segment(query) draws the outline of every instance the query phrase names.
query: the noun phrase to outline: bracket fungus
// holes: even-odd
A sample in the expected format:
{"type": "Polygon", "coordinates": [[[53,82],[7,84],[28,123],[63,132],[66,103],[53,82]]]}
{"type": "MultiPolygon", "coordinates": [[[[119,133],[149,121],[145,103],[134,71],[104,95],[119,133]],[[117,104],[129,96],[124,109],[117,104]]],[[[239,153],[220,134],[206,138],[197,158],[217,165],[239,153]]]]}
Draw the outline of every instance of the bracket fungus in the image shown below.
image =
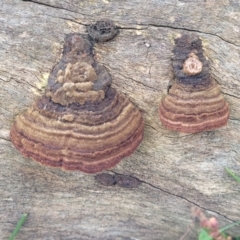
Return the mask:
{"type": "Polygon", "coordinates": [[[79,34],[71,34],[66,36],[62,57],[60,61],[53,69],[49,77],[47,87],[44,95],[37,100],[25,113],[17,116],[10,132],[11,140],[15,146],[24,156],[29,157],[42,164],[55,167],[59,167],[66,170],[79,170],[88,173],[94,173],[114,167],[121,159],[133,153],[142,140],[144,123],[141,112],[123,95],[119,94],[115,89],[111,88],[111,77],[103,66],[97,63],[92,52],[92,46],[88,40],[84,39],[79,34]]]}
{"type": "Polygon", "coordinates": [[[228,104],[221,93],[220,89],[215,80],[209,75],[209,65],[203,53],[202,44],[201,40],[196,35],[183,35],[182,37],[175,39],[175,47],[173,51],[174,55],[173,62],[173,68],[176,79],[169,89],[168,94],[161,102],[159,108],[160,120],[165,127],[169,129],[187,133],[194,133],[218,128],[226,125],[229,117],[229,111],[228,104]]]}
{"type": "Polygon", "coordinates": [[[94,24],[89,25],[87,28],[88,33],[91,38],[96,41],[103,42],[108,41],[115,37],[118,33],[119,31],[116,25],[111,20],[107,19],[103,19],[98,21],[94,24]]]}

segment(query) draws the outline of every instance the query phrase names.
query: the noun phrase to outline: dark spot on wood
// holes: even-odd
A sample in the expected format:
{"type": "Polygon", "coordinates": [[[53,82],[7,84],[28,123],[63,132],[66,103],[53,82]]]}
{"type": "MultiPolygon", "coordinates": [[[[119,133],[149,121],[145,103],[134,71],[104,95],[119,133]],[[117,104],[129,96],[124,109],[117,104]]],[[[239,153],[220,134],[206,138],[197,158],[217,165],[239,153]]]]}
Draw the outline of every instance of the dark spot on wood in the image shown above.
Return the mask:
{"type": "Polygon", "coordinates": [[[116,181],[115,180],[115,176],[111,174],[105,173],[101,173],[103,174],[99,174],[95,176],[96,181],[100,184],[106,186],[110,186],[115,185],[116,181]]]}
{"type": "Polygon", "coordinates": [[[124,188],[134,188],[138,187],[141,183],[141,181],[136,178],[131,176],[121,175],[116,175],[115,177],[116,185],[117,185],[124,188]]]}
{"type": "Polygon", "coordinates": [[[120,174],[114,175],[107,173],[102,173],[95,176],[95,180],[100,184],[106,186],[111,186],[116,185],[123,188],[134,188],[138,187],[141,183],[141,181],[136,178],[132,176],[122,175],[120,174]]]}

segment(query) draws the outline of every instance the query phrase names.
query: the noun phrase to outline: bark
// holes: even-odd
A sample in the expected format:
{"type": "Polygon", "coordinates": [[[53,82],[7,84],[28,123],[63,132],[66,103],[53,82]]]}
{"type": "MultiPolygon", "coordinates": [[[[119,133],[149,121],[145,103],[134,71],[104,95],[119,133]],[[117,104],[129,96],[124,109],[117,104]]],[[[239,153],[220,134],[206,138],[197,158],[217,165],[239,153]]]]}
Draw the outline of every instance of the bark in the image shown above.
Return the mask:
{"type": "MultiPolygon", "coordinates": [[[[223,226],[239,220],[240,204],[240,185],[229,176],[223,168],[228,167],[240,176],[240,84],[239,79],[240,31],[240,3],[236,0],[171,0],[131,1],[97,0],[67,1],[47,0],[27,1],[1,0],[0,17],[0,124],[0,233],[1,239],[6,239],[12,231],[22,213],[29,213],[28,218],[16,239],[174,239],[180,239],[194,219],[190,215],[191,206],[198,206],[210,216],[215,216],[223,226]],[[64,172],[59,169],[45,167],[21,156],[11,143],[9,137],[9,131],[15,116],[26,110],[38,95],[43,94],[49,72],[60,57],[65,34],[75,32],[86,34],[86,26],[102,18],[112,19],[120,29],[119,35],[109,42],[95,44],[96,59],[106,67],[113,78],[113,87],[130,98],[133,103],[143,111],[145,123],[145,136],[143,142],[134,154],[124,160],[108,173],[132,176],[140,181],[141,185],[132,189],[119,186],[103,186],[96,181],[94,175],[89,175],[78,172],[64,172]],[[158,107],[162,97],[166,95],[169,81],[173,79],[172,58],[173,40],[182,33],[195,33],[202,39],[205,49],[205,54],[210,62],[212,75],[220,86],[222,92],[229,103],[231,112],[228,125],[214,131],[191,134],[179,133],[165,129],[159,121],[158,107]]],[[[197,239],[197,226],[184,239],[197,239]]],[[[227,231],[235,236],[240,235],[240,228],[227,231]]]]}

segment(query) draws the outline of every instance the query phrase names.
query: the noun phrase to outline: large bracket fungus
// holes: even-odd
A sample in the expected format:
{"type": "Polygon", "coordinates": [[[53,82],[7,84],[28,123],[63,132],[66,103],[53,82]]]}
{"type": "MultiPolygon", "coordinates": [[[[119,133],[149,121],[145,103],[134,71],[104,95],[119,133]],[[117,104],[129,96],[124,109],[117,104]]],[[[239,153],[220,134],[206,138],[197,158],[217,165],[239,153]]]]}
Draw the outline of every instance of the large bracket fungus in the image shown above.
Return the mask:
{"type": "Polygon", "coordinates": [[[53,69],[49,77],[48,84],[45,94],[41,97],[24,113],[17,117],[11,129],[11,139],[16,148],[25,156],[33,159],[42,164],[55,167],[60,167],[66,170],[79,170],[88,173],[94,173],[114,167],[121,159],[133,153],[143,139],[143,129],[144,125],[141,112],[123,95],[120,94],[110,86],[112,79],[104,67],[95,61],[92,51],[92,46],[88,40],[84,39],[76,33],[66,36],[62,57],[60,61],[53,69]]]}
{"type": "Polygon", "coordinates": [[[168,95],[162,100],[159,107],[160,119],[163,125],[169,129],[187,133],[194,133],[218,128],[226,125],[229,117],[229,110],[228,105],[220,91],[219,87],[215,81],[210,75],[208,62],[203,54],[202,43],[198,37],[194,35],[183,35],[182,37],[175,39],[175,47],[173,51],[174,55],[173,63],[173,67],[176,79],[173,84],[169,89],[168,95]]]}

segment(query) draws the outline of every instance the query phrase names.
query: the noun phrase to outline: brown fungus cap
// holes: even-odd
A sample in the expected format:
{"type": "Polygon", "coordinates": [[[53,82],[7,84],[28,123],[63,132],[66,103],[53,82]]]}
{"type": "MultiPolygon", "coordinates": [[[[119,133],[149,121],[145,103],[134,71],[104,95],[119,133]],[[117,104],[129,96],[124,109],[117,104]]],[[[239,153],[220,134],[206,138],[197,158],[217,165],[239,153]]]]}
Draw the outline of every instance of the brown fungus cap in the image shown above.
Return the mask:
{"type": "Polygon", "coordinates": [[[79,170],[88,173],[96,173],[113,167],[125,157],[133,153],[143,139],[143,129],[144,125],[141,112],[123,95],[120,94],[110,87],[111,82],[111,78],[104,67],[94,61],[91,43],[76,34],[66,36],[64,47],[63,55],[59,63],[54,67],[49,79],[45,95],[39,98],[27,111],[16,118],[10,132],[11,140],[15,146],[24,156],[29,157],[38,162],[48,166],[59,167],[66,170],[79,170]]]}
{"type": "Polygon", "coordinates": [[[169,89],[168,95],[162,100],[159,107],[160,119],[163,125],[169,129],[187,133],[193,133],[215,129],[226,125],[229,117],[229,111],[228,104],[220,91],[219,87],[213,78],[210,76],[209,71],[208,63],[203,54],[202,44],[200,39],[194,35],[183,35],[183,36],[175,40],[175,47],[173,51],[174,55],[173,63],[173,67],[176,79],[173,84],[169,89]]]}

